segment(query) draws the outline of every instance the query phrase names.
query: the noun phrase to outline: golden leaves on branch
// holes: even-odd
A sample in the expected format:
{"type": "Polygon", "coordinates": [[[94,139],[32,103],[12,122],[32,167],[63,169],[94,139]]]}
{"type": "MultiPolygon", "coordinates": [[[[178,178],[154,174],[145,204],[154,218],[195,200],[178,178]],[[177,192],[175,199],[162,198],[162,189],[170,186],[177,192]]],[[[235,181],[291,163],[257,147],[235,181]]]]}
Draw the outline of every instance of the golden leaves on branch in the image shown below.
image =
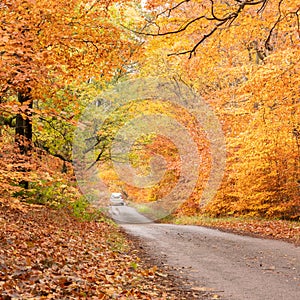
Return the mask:
{"type": "MultiPolygon", "coordinates": [[[[175,1],[165,5],[161,2],[153,1],[153,21],[145,30],[153,35],[144,46],[146,53],[141,63],[143,73],[160,74],[175,74],[199,92],[214,108],[223,125],[223,129],[226,135],[228,152],[227,169],[223,184],[215,201],[205,208],[205,212],[214,215],[244,215],[289,218],[299,221],[300,211],[299,182],[300,170],[299,117],[299,70],[299,26],[297,22],[299,11],[299,4],[296,0],[267,2],[258,13],[257,11],[264,2],[245,8],[232,23],[221,27],[197,47],[196,55],[191,59],[187,57],[195,44],[211,31],[222,16],[231,14],[239,4],[235,1],[229,1],[226,6],[223,1],[175,1]],[[168,54],[186,52],[187,56],[176,56],[168,57],[168,54]]],[[[199,188],[188,202],[190,207],[200,198],[202,189],[199,188]]]]}
{"type": "Polygon", "coordinates": [[[11,2],[5,1],[1,10],[0,45],[1,58],[0,79],[2,93],[9,90],[19,91],[30,88],[34,96],[40,96],[47,91],[47,85],[51,85],[52,89],[69,81],[85,81],[91,77],[98,78],[105,76],[111,77],[114,73],[116,67],[121,67],[128,56],[126,49],[131,46],[129,42],[122,38],[120,30],[109,17],[109,7],[113,6],[116,1],[96,1],[93,5],[88,1],[73,0],[63,4],[57,1],[17,1],[11,2]]]}

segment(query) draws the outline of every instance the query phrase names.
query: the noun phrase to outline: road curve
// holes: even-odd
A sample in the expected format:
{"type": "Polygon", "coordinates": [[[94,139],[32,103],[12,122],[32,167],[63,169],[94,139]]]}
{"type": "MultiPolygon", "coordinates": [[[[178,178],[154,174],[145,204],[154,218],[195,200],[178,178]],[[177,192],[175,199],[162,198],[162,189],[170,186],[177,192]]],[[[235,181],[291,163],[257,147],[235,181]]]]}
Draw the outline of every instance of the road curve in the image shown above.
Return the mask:
{"type": "Polygon", "coordinates": [[[126,223],[135,224],[139,224],[152,223],[152,220],[151,220],[147,218],[143,215],[137,212],[136,209],[130,206],[125,205],[121,205],[117,206],[118,205],[111,205],[109,209],[109,215],[118,223],[122,224],[126,223]]]}
{"type": "Polygon", "coordinates": [[[215,291],[222,299],[239,300],[249,299],[254,300],[293,300],[300,299],[300,248],[288,243],[280,241],[261,239],[237,235],[197,226],[191,226],[164,224],[126,224],[122,221],[122,226],[128,234],[139,238],[149,255],[156,260],[182,270],[187,278],[200,288],[215,291]]]}

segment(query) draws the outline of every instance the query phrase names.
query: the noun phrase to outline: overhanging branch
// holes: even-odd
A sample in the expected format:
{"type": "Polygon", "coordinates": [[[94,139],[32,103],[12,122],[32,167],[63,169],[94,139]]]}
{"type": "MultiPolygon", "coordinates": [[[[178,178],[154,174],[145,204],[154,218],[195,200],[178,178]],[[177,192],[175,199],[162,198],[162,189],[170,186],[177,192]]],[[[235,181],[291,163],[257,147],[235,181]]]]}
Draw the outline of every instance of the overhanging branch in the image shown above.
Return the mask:
{"type": "MultiPolygon", "coordinates": [[[[182,55],[189,54],[189,59],[195,54],[198,47],[218,30],[227,26],[231,26],[236,20],[242,12],[246,7],[250,7],[258,6],[257,13],[262,13],[268,4],[269,0],[234,0],[235,4],[232,5],[235,9],[220,16],[217,13],[215,0],[210,0],[210,9],[209,13],[200,15],[194,18],[189,20],[185,23],[178,26],[177,29],[162,32],[161,27],[157,24],[157,20],[161,17],[165,17],[169,18],[178,8],[187,3],[193,2],[190,0],[184,0],[174,5],[173,7],[165,9],[165,10],[157,14],[155,18],[149,21],[150,26],[154,25],[158,30],[155,32],[145,32],[146,29],[149,30],[149,26],[145,26],[142,31],[134,30],[124,26],[123,27],[127,29],[136,34],[155,37],[156,36],[176,35],[185,31],[193,24],[199,21],[203,20],[210,21],[212,26],[209,32],[205,33],[194,46],[190,49],[179,52],[173,53],[168,54],[168,56],[177,55],[182,55]]],[[[275,28],[282,18],[279,18],[278,22],[274,24],[274,28],[275,28]]],[[[271,29],[270,36],[267,41],[268,43],[274,29],[271,29]]],[[[280,1],[279,8],[280,6],[282,1],[280,1]]],[[[299,15],[295,12],[296,16],[299,15]]]]}

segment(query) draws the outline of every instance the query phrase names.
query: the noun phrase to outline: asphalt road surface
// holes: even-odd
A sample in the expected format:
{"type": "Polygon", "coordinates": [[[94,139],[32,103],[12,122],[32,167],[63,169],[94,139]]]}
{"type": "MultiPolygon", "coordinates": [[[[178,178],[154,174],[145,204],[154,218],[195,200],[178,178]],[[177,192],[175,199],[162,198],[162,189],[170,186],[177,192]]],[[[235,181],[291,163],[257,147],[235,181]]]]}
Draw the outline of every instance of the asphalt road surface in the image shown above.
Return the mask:
{"type": "Polygon", "coordinates": [[[125,205],[124,206],[120,205],[118,206],[111,206],[109,210],[109,213],[112,218],[117,222],[123,224],[121,223],[137,224],[152,223],[152,221],[136,211],[135,208],[125,205]]]}
{"type": "Polygon", "coordinates": [[[279,300],[295,300],[300,299],[300,248],[286,242],[241,236],[197,226],[191,226],[149,223],[150,220],[139,214],[132,207],[118,207],[115,213],[119,222],[128,234],[138,238],[149,255],[156,261],[180,269],[187,278],[193,282],[196,287],[212,291],[220,295],[221,299],[279,300]]]}

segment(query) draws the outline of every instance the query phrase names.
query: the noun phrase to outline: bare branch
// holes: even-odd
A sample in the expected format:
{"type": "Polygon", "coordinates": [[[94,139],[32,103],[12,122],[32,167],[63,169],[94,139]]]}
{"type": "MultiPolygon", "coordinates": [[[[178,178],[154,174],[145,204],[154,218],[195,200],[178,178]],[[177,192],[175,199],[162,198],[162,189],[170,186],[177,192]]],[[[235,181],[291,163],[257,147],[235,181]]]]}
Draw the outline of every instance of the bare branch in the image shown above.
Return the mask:
{"type": "Polygon", "coordinates": [[[263,12],[265,8],[269,1],[270,0],[265,0],[267,1],[263,1],[262,6],[258,9],[257,13],[259,13],[263,12]]]}
{"type": "MultiPolygon", "coordinates": [[[[203,14],[190,20],[183,24],[178,26],[177,29],[162,32],[158,24],[152,20],[149,22],[151,27],[153,25],[157,26],[157,32],[144,32],[145,28],[149,29],[149,26],[145,26],[141,31],[133,30],[124,26],[123,27],[136,34],[155,37],[156,36],[163,36],[172,35],[184,32],[186,30],[193,24],[202,20],[211,21],[211,26],[207,33],[204,33],[197,43],[191,49],[169,54],[167,56],[189,54],[190,59],[196,52],[197,48],[217,31],[226,28],[225,26],[230,27],[238,18],[244,10],[248,7],[258,6],[257,13],[262,13],[270,1],[268,0],[235,0],[234,11],[228,12],[220,16],[217,14],[215,0],[210,0],[211,5],[209,15],[203,14]]],[[[270,41],[274,31],[280,22],[289,16],[294,15],[296,19],[298,30],[300,33],[300,18],[299,14],[300,8],[293,12],[289,12],[284,16],[282,15],[281,6],[284,0],[279,0],[278,7],[279,15],[277,19],[270,30],[267,38],[265,44],[266,49],[271,50],[270,41]]],[[[184,0],[156,15],[156,19],[163,15],[170,17],[172,12],[179,8],[181,6],[192,1],[188,0],[184,0]]],[[[227,5],[231,7],[231,4],[227,5]]]]}
{"type": "Polygon", "coordinates": [[[159,17],[161,15],[165,15],[163,14],[167,13],[167,17],[170,17],[172,11],[176,9],[182,5],[186,3],[190,2],[190,0],[182,0],[184,1],[180,2],[171,8],[167,9],[162,12],[156,15],[158,16],[155,17],[159,17]]]}
{"type": "MultiPolygon", "coordinates": [[[[180,55],[189,54],[189,58],[192,58],[192,55],[195,54],[196,50],[200,45],[201,44],[208,38],[212,35],[213,35],[216,30],[218,29],[218,25],[208,34],[203,36],[203,38],[190,50],[185,51],[177,53],[172,53],[167,55],[169,56],[180,55]]],[[[227,21],[222,22],[224,23],[227,21]]],[[[221,23],[220,27],[222,25],[221,23]]]]}
{"type": "Polygon", "coordinates": [[[103,153],[104,153],[105,149],[106,149],[105,145],[104,145],[101,150],[96,159],[87,169],[88,170],[89,170],[99,161],[100,161],[101,158],[103,153]]]}
{"type": "MultiPolygon", "coordinates": [[[[158,27],[158,31],[156,33],[142,32],[130,29],[124,26],[123,27],[132,32],[138,34],[155,37],[156,36],[163,36],[181,33],[187,29],[190,26],[196,22],[204,19],[213,22],[217,22],[210,31],[209,33],[204,34],[202,38],[196,43],[192,49],[176,53],[172,53],[167,56],[189,54],[189,58],[191,58],[201,44],[210,37],[219,29],[224,25],[230,26],[238,17],[244,9],[244,8],[248,6],[252,6],[261,5],[258,11],[259,12],[263,11],[267,4],[269,0],[236,0],[237,6],[236,10],[230,14],[226,14],[222,16],[217,16],[215,9],[215,4],[214,0],[210,0],[211,4],[210,12],[211,16],[207,16],[204,14],[193,19],[189,21],[185,24],[181,26],[174,30],[163,32],[160,31],[160,27],[154,22],[151,21],[152,26],[153,24],[158,27]]],[[[171,13],[187,2],[190,2],[190,0],[185,0],[180,2],[171,8],[169,8],[158,14],[157,13],[156,19],[161,16],[167,13],[167,17],[170,17],[171,13]]]]}
{"type": "Polygon", "coordinates": [[[205,15],[198,17],[190,21],[183,26],[176,30],[162,33],[158,32],[160,31],[160,27],[155,23],[155,25],[157,25],[159,29],[157,33],[146,33],[133,30],[123,25],[120,25],[124,28],[134,33],[139,34],[146,36],[162,36],[176,34],[184,31],[192,24],[204,18],[208,20],[215,20],[212,18],[207,18],[205,15]]]}
{"type": "MultiPolygon", "coordinates": [[[[284,0],[280,0],[278,7],[279,15],[277,19],[273,25],[265,42],[265,45],[266,49],[271,50],[270,41],[272,37],[274,31],[280,22],[281,22],[289,16],[294,15],[296,16],[297,21],[298,33],[300,29],[300,25],[299,16],[298,14],[300,10],[300,6],[295,12],[290,12],[283,16],[282,17],[281,6],[284,0]]],[[[299,35],[300,37],[300,32],[299,35]]]]}
{"type": "Polygon", "coordinates": [[[214,1],[212,0],[210,0],[211,4],[211,13],[214,19],[221,22],[225,20],[224,18],[218,18],[215,13],[214,8],[214,1]]]}
{"type": "Polygon", "coordinates": [[[300,8],[296,11],[295,16],[296,14],[297,23],[298,31],[299,39],[300,37],[300,21],[299,14],[300,8]]]}

